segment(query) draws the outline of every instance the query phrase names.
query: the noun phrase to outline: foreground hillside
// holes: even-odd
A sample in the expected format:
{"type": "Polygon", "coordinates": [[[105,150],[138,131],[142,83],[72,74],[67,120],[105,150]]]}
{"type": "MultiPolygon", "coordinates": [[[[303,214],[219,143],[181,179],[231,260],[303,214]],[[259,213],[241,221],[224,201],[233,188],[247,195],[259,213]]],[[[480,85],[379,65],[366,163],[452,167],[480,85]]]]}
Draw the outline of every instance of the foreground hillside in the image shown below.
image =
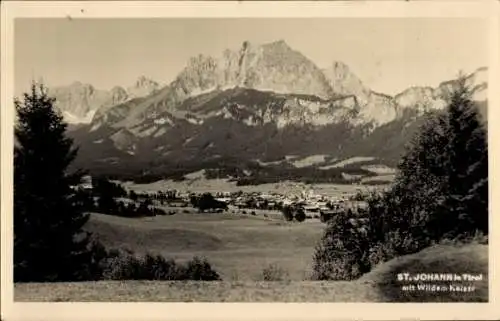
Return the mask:
{"type": "Polygon", "coordinates": [[[260,302],[400,302],[416,301],[435,302],[459,301],[464,302],[486,302],[488,297],[487,278],[487,245],[469,245],[461,248],[450,246],[439,246],[411,255],[396,259],[380,266],[374,271],[355,281],[323,282],[260,282],[256,281],[190,282],[145,281],[103,282],[24,284],[15,284],[14,296],[16,301],[103,301],[182,302],[186,301],[211,302],[243,302],[247,301],[260,302]],[[484,279],[480,282],[474,282],[477,290],[467,293],[437,292],[401,292],[401,284],[395,280],[396,273],[403,271],[408,273],[427,272],[462,273],[483,273],[484,279]]]}
{"type": "Polygon", "coordinates": [[[452,300],[485,301],[487,297],[488,254],[486,245],[450,246],[440,245],[415,254],[397,258],[379,266],[358,280],[350,282],[308,282],[315,247],[323,232],[325,225],[318,221],[308,220],[302,223],[288,223],[281,220],[279,215],[270,212],[268,217],[237,214],[210,214],[178,213],[174,215],[133,219],[97,214],[93,214],[85,228],[97,235],[107,247],[127,248],[137,253],[153,252],[182,261],[189,260],[195,255],[205,256],[222,277],[223,282],[109,281],[74,283],[15,284],[15,299],[22,301],[194,301],[266,301],[307,302],[335,301],[339,302],[366,301],[447,301],[452,300]],[[482,273],[484,277],[482,282],[475,282],[476,290],[470,293],[401,292],[401,283],[396,280],[397,273],[482,273]],[[263,272],[271,263],[281,270],[277,275],[280,282],[263,282],[263,272]]]}

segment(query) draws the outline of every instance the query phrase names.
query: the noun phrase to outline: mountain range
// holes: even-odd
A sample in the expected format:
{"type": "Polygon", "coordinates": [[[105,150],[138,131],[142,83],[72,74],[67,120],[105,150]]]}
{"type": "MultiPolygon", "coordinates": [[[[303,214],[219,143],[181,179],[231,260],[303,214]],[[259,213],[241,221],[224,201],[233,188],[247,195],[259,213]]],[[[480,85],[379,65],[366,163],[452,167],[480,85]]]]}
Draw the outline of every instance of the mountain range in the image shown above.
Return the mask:
{"type": "MultiPolygon", "coordinates": [[[[70,134],[81,148],[76,164],[94,172],[126,178],[148,177],[152,179],[174,176],[178,178],[191,171],[205,169],[217,177],[230,176],[241,180],[259,177],[267,180],[312,178],[323,181],[342,180],[348,175],[370,174],[359,166],[335,166],[335,162],[354,157],[362,157],[365,164],[395,166],[404,150],[405,145],[418,127],[425,113],[443,109],[457,80],[445,80],[436,87],[411,87],[394,96],[378,93],[369,88],[342,62],[334,62],[322,69],[309,59],[280,40],[275,42],[259,45],[244,42],[237,50],[225,50],[218,58],[201,54],[189,59],[185,67],[169,85],[163,87],[154,81],[141,76],[130,88],[115,87],[109,91],[96,89],[90,85],[77,82],[65,87],[52,88],[48,91],[56,98],[57,105],[70,125],[70,134]]],[[[482,67],[467,76],[486,120],[487,68],[482,67]]]]}

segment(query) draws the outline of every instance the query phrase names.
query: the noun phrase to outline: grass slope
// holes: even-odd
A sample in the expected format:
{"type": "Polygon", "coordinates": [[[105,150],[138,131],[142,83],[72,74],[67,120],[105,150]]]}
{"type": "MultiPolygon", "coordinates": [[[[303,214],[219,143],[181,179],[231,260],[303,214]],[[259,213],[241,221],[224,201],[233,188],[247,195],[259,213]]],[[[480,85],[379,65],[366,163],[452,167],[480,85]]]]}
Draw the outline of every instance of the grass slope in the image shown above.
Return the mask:
{"type": "Polygon", "coordinates": [[[307,302],[488,302],[487,273],[487,246],[472,245],[461,248],[446,246],[440,246],[425,250],[419,253],[395,259],[379,266],[376,270],[355,281],[319,282],[304,281],[294,282],[225,281],[221,282],[212,282],[128,281],[124,282],[112,281],[72,283],[37,283],[15,284],[15,301],[88,301],[141,302],[307,302]],[[396,281],[396,274],[402,271],[412,273],[420,272],[469,273],[483,273],[485,280],[476,283],[476,291],[469,293],[437,292],[409,292],[401,291],[401,285],[396,281]]]}
{"type": "Polygon", "coordinates": [[[441,245],[426,249],[418,253],[398,258],[380,265],[360,279],[350,282],[317,282],[303,281],[311,263],[315,245],[322,232],[321,223],[288,224],[275,220],[249,216],[215,214],[211,215],[177,214],[172,216],[138,219],[128,219],[97,214],[93,214],[87,229],[99,234],[105,243],[112,246],[124,246],[139,252],[151,251],[179,259],[188,259],[197,254],[205,255],[223,277],[223,282],[111,281],[72,283],[16,284],[14,294],[16,301],[108,301],[179,302],[183,301],[216,302],[407,302],[444,302],[449,301],[486,302],[488,297],[488,255],[487,246],[474,244],[460,247],[448,245],[441,245]],[[483,281],[474,283],[476,289],[473,293],[431,292],[406,292],[401,290],[402,285],[395,277],[400,273],[483,273],[483,281]],[[269,263],[276,263],[289,273],[289,282],[259,282],[261,270],[269,263]]]}
{"type": "Polygon", "coordinates": [[[170,282],[138,281],[116,282],[106,281],[87,283],[17,284],[15,288],[15,301],[43,301],[47,302],[62,301],[79,301],[144,302],[279,302],[370,302],[377,301],[381,297],[370,287],[351,282],[220,282],[170,282]]]}
{"type": "Polygon", "coordinates": [[[289,223],[277,219],[235,214],[189,214],[179,213],[174,215],[137,219],[130,219],[93,213],[86,229],[96,234],[105,245],[111,247],[128,248],[139,253],[154,252],[183,261],[191,259],[194,255],[205,256],[221,274],[224,280],[258,280],[263,269],[268,265],[274,263],[288,271],[290,280],[301,281],[308,275],[314,249],[321,236],[325,225],[319,222],[289,223]]]}
{"type": "Polygon", "coordinates": [[[416,254],[403,256],[382,264],[358,280],[366,284],[377,284],[377,291],[389,301],[410,302],[457,302],[488,302],[488,245],[472,244],[461,247],[449,245],[441,245],[428,248],[416,254]],[[460,281],[452,282],[448,281],[406,282],[401,282],[397,280],[398,273],[409,273],[413,275],[420,273],[469,274],[477,275],[482,274],[483,278],[481,281],[460,281]],[[459,292],[449,291],[445,292],[417,291],[401,291],[402,284],[427,284],[444,285],[448,290],[450,285],[474,286],[475,290],[471,292],[459,292]]]}

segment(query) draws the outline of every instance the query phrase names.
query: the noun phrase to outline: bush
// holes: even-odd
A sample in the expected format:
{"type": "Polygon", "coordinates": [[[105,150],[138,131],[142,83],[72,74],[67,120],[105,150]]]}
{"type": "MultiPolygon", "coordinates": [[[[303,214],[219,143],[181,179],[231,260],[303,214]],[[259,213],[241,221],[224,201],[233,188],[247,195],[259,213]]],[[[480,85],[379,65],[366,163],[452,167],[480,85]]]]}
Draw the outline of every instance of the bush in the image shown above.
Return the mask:
{"type": "Polygon", "coordinates": [[[254,210],[253,212],[252,210],[251,215],[256,216],[256,212],[254,210]]]}
{"type": "Polygon", "coordinates": [[[261,277],[263,281],[284,281],[289,279],[289,276],[287,272],[277,264],[271,264],[262,270],[262,274],[261,277]]]}
{"type": "Polygon", "coordinates": [[[211,266],[205,258],[194,257],[191,261],[189,261],[185,267],[180,268],[178,276],[178,280],[188,280],[209,281],[213,281],[222,280],[217,272],[213,270],[211,266]]]}
{"type": "Polygon", "coordinates": [[[173,259],[166,259],[162,256],[158,255],[147,254],[143,257],[127,253],[123,253],[113,258],[108,259],[103,270],[103,279],[112,280],[186,280],[209,281],[220,280],[219,274],[213,270],[209,263],[205,260],[201,260],[195,257],[194,259],[188,262],[186,266],[177,264],[173,259]]]}
{"type": "Polygon", "coordinates": [[[195,257],[184,265],[176,263],[173,259],[167,259],[160,255],[146,254],[142,256],[137,254],[130,250],[124,249],[111,249],[108,252],[100,242],[94,241],[92,245],[93,263],[89,268],[90,273],[87,280],[183,280],[213,281],[221,279],[219,275],[211,266],[206,259],[202,259],[195,257]]]}
{"type": "Polygon", "coordinates": [[[312,279],[317,280],[354,280],[370,270],[370,266],[366,252],[369,247],[368,239],[362,226],[360,227],[348,216],[347,212],[342,212],[331,220],[314,254],[313,271],[312,279]]]}

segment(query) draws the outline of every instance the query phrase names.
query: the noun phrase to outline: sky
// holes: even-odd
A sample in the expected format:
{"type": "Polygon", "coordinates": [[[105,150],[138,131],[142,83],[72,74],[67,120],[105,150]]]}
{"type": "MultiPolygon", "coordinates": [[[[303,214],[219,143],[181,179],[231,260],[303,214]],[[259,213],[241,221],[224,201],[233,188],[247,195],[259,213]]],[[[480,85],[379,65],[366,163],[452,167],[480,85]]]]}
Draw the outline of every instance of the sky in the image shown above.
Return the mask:
{"type": "Polygon", "coordinates": [[[42,81],[49,86],[67,85],[75,81],[91,84],[98,89],[109,89],[116,85],[127,87],[133,84],[138,77],[143,75],[166,85],[171,82],[184,67],[191,56],[202,54],[218,56],[226,49],[239,49],[244,41],[259,44],[280,40],[286,41],[289,46],[303,54],[323,69],[337,61],[344,62],[370,89],[393,96],[411,86],[436,86],[442,81],[454,78],[459,71],[472,72],[479,67],[488,65],[488,25],[486,21],[472,18],[224,18],[102,19],[25,18],[16,20],[14,27],[15,85],[15,94],[18,95],[28,87],[33,79],[42,81]]]}

